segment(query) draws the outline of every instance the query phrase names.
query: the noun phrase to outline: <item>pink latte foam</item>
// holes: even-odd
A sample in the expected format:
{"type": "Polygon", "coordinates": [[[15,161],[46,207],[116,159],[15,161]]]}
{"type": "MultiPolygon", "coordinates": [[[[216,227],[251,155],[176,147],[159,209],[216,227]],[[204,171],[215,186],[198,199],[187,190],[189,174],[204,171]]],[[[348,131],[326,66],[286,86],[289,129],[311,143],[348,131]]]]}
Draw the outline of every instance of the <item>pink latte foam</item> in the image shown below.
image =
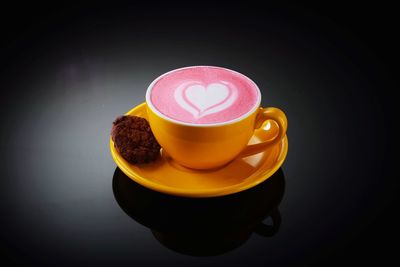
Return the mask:
{"type": "Polygon", "coordinates": [[[180,69],[168,73],[157,80],[153,85],[150,96],[151,104],[161,113],[168,117],[181,122],[197,124],[210,124],[230,121],[239,117],[247,113],[254,108],[255,105],[259,103],[260,93],[256,85],[247,77],[239,73],[224,68],[205,66],[199,66],[180,69]]]}

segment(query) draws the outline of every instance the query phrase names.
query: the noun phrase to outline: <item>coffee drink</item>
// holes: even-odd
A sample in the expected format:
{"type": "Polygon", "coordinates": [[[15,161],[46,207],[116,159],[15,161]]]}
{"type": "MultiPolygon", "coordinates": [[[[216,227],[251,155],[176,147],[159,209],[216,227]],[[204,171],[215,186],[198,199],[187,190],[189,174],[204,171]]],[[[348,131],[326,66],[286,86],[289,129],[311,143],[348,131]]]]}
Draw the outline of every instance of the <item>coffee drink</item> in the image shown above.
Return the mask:
{"type": "Polygon", "coordinates": [[[161,76],[153,82],[148,91],[148,99],[153,107],[157,111],[165,117],[182,123],[193,124],[220,124],[235,121],[251,113],[259,106],[261,98],[260,92],[256,84],[251,80],[242,74],[225,68],[206,66],[194,66],[175,70],[161,76]]]}

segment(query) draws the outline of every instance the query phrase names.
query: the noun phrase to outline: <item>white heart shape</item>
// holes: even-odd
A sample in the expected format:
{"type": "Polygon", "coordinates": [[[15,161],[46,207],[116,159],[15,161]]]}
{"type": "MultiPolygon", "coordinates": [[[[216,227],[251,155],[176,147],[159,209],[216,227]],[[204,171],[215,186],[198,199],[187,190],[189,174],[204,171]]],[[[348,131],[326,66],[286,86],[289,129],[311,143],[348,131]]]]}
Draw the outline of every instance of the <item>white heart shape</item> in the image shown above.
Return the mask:
{"type": "Polygon", "coordinates": [[[214,83],[207,86],[207,88],[201,85],[194,85],[187,87],[184,91],[186,97],[188,102],[200,110],[200,114],[213,106],[214,106],[222,102],[226,99],[229,94],[229,89],[223,84],[214,83]]]}
{"type": "Polygon", "coordinates": [[[237,91],[236,87],[231,84],[227,82],[219,83],[215,83],[209,84],[206,88],[202,83],[198,82],[188,82],[190,83],[185,83],[178,87],[175,92],[174,95],[177,102],[181,107],[193,114],[194,118],[199,118],[207,115],[221,111],[229,107],[236,100],[237,96],[237,91]]]}

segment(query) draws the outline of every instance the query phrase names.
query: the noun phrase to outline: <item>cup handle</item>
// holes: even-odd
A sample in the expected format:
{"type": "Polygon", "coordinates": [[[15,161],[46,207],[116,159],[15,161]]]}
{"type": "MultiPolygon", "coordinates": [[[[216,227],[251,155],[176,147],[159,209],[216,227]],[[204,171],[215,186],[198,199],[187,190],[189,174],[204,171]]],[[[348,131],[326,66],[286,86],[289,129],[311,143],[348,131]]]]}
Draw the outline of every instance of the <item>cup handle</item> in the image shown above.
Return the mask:
{"type": "Polygon", "coordinates": [[[257,144],[249,145],[239,154],[239,157],[245,157],[265,151],[269,147],[279,142],[285,137],[287,129],[287,124],[288,126],[287,119],[285,113],[281,110],[277,108],[273,107],[264,108],[260,107],[258,111],[258,115],[257,115],[254,127],[256,129],[260,128],[264,122],[268,120],[272,120],[276,122],[279,127],[279,133],[274,139],[262,142],[257,144]]]}

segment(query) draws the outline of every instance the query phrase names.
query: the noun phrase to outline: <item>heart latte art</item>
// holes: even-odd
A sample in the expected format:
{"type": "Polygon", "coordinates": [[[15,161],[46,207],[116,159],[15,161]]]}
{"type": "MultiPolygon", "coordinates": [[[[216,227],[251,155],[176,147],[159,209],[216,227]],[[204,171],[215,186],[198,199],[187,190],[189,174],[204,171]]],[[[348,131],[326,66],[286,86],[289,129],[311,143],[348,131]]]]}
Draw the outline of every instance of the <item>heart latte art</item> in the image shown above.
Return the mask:
{"type": "Polygon", "coordinates": [[[175,91],[174,95],[175,99],[180,106],[192,114],[197,119],[213,113],[219,112],[230,107],[233,104],[237,97],[237,89],[232,85],[227,82],[217,83],[213,83],[205,86],[200,82],[195,83],[185,83],[179,86],[175,91]]]}
{"type": "Polygon", "coordinates": [[[182,122],[198,124],[208,124],[226,122],[237,118],[251,111],[257,103],[258,104],[260,95],[257,87],[252,81],[243,75],[236,72],[221,68],[215,67],[188,67],[190,68],[179,69],[162,76],[153,84],[150,97],[151,102],[158,111],[169,118],[182,122]]]}

